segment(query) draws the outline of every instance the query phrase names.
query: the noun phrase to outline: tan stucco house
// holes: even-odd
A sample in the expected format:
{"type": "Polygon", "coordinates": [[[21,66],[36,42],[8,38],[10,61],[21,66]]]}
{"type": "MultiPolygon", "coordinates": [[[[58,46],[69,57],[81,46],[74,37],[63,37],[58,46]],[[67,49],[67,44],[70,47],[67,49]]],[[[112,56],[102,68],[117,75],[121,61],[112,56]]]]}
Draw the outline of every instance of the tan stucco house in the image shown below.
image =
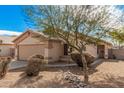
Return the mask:
{"type": "Polygon", "coordinates": [[[0,57],[6,57],[7,56],[14,57],[15,53],[15,45],[12,41],[17,37],[13,36],[0,36],[0,57]]]}
{"type": "MultiPolygon", "coordinates": [[[[36,54],[40,54],[44,56],[46,61],[47,59],[50,62],[58,61],[62,56],[66,56],[68,55],[67,51],[68,49],[68,45],[64,41],[57,38],[50,38],[42,33],[40,32],[38,32],[29,30],[25,32],[19,36],[15,39],[13,41],[15,45],[15,49],[16,51],[15,55],[18,60],[26,60],[31,56],[36,54]],[[39,38],[41,39],[38,39],[39,38]]],[[[95,45],[88,45],[86,48],[86,52],[90,54],[95,57],[107,58],[108,56],[108,49],[112,47],[113,46],[109,43],[104,41],[101,41],[101,44],[97,46],[95,45]]]]}
{"type": "Polygon", "coordinates": [[[61,40],[53,38],[49,39],[48,37],[41,33],[35,32],[29,30],[25,32],[18,37],[13,41],[15,43],[16,47],[16,56],[18,60],[28,60],[26,59],[33,55],[38,54],[40,54],[44,56],[46,60],[51,61],[55,61],[59,60],[60,56],[63,56],[64,53],[63,48],[63,44],[61,40]],[[40,40],[36,38],[37,37],[41,38],[40,39],[40,40]]]}

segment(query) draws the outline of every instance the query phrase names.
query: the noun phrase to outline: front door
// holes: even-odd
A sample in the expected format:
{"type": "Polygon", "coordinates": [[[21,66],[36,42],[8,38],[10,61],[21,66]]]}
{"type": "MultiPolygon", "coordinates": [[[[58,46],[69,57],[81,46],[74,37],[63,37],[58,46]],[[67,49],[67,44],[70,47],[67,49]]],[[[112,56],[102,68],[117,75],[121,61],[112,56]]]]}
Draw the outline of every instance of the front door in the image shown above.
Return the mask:
{"type": "Polygon", "coordinates": [[[103,45],[98,45],[97,48],[97,53],[99,58],[104,58],[105,54],[105,46],[103,45]]]}
{"type": "Polygon", "coordinates": [[[64,55],[68,55],[68,45],[66,44],[64,44],[64,55]]]}

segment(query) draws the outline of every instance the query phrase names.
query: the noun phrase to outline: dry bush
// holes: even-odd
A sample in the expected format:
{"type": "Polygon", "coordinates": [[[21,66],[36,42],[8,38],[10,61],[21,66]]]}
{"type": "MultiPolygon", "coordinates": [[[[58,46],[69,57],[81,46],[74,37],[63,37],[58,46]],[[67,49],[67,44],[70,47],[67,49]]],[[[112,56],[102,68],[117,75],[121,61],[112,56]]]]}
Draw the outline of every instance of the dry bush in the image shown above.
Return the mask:
{"type": "MultiPolygon", "coordinates": [[[[82,56],[78,53],[72,53],[71,56],[72,60],[77,63],[79,67],[83,67],[83,63],[81,57],[82,56]]],[[[87,62],[88,67],[91,63],[94,63],[92,62],[96,59],[94,57],[87,53],[84,54],[84,55],[87,62]]]]}
{"type": "Polygon", "coordinates": [[[87,53],[85,53],[85,58],[88,64],[88,66],[92,63],[94,62],[95,59],[96,58],[91,55],[87,53]]]}
{"type": "Polygon", "coordinates": [[[5,57],[7,58],[0,58],[0,79],[4,78],[8,70],[8,65],[11,61],[11,58],[9,57],[5,57]]]}
{"type": "Polygon", "coordinates": [[[40,71],[41,65],[43,63],[44,57],[41,55],[33,55],[35,56],[31,56],[28,60],[28,63],[26,71],[26,74],[29,76],[37,76],[38,75],[40,71]]]}

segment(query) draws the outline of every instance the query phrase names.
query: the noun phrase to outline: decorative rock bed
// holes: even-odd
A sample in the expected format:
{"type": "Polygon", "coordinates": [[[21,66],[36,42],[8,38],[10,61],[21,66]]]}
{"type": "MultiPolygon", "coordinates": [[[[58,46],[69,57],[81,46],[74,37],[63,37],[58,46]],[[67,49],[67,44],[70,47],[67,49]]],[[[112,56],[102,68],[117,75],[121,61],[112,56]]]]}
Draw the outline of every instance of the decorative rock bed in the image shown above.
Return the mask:
{"type": "Polygon", "coordinates": [[[70,82],[71,87],[74,88],[91,88],[91,86],[87,84],[83,83],[83,81],[81,81],[79,77],[75,75],[70,72],[66,72],[62,75],[64,76],[64,80],[66,80],[69,84],[70,82]]]}

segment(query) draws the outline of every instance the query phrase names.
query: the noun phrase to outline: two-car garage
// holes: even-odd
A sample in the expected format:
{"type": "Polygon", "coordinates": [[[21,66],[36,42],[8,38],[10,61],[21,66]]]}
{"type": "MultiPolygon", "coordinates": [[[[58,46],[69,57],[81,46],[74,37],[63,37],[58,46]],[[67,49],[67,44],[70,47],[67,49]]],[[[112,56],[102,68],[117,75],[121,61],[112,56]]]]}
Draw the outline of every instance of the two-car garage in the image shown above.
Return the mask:
{"type": "Polygon", "coordinates": [[[19,45],[18,48],[18,60],[28,60],[26,59],[33,55],[38,54],[44,55],[44,45],[39,45],[41,44],[37,45],[39,44],[35,45],[37,44],[34,45],[33,44],[29,45],[19,45]]]}

